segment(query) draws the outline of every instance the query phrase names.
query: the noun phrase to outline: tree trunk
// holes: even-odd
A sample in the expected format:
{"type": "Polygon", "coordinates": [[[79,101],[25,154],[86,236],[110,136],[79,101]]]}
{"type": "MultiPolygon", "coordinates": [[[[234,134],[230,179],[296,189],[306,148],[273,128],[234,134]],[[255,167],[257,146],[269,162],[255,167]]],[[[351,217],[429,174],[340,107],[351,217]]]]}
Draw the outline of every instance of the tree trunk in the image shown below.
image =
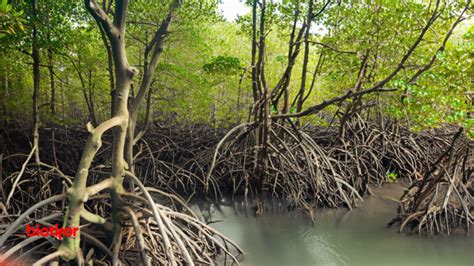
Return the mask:
{"type": "Polygon", "coordinates": [[[106,48],[108,65],[107,69],[108,71],[109,81],[111,100],[111,117],[114,112],[114,101],[115,97],[114,96],[115,92],[114,85],[114,70],[113,59],[112,55],[111,48],[108,41],[107,40],[107,36],[104,30],[100,24],[101,23],[98,23],[102,40],[105,48],[106,48]]]}
{"type": "Polygon", "coordinates": [[[72,57],[69,57],[70,60],[73,66],[76,71],[78,76],[81,83],[82,90],[87,109],[88,109],[89,115],[90,120],[93,126],[97,126],[98,124],[97,116],[95,110],[94,102],[93,98],[92,83],[91,78],[92,80],[92,72],[93,71],[89,70],[88,79],[87,85],[86,81],[81,71],[81,63],[79,60],[76,65],[76,63],[72,57]]]}
{"type": "MultiPolygon", "coordinates": [[[[129,119],[129,114],[127,106],[129,92],[132,81],[138,70],[131,67],[128,62],[125,47],[125,21],[128,4],[128,0],[116,1],[115,5],[114,20],[112,23],[109,18],[94,0],[85,0],[86,7],[93,17],[104,29],[110,42],[112,51],[115,72],[116,82],[115,86],[116,90],[116,106],[112,118],[100,124],[97,128],[93,128],[92,125],[88,124],[88,130],[90,134],[83,152],[76,174],[73,185],[68,192],[68,199],[69,203],[65,227],[78,227],[80,224],[80,217],[85,217],[84,203],[87,199],[88,195],[86,190],[86,186],[89,169],[94,158],[101,145],[101,137],[108,129],[114,129],[114,135],[112,155],[112,167],[111,171],[112,179],[111,189],[112,205],[112,219],[114,243],[120,244],[120,223],[119,211],[121,207],[120,194],[123,193],[123,180],[125,171],[128,167],[124,159],[125,138],[129,119]]],[[[73,237],[66,237],[59,248],[59,250],[65,252],[64,258],[68,260],[75,259],[80,247],[80,236],[73,237]]]]}
{"type": "Polygon", "coordinates": [[[256,38],[257,34],[257,1],[259,0],[253,0],[252,9],[252,50],[251,65],[252,81],[252,85],[253,99],[255,104],[259,98],[257,87],[257,86],[258,79],[256,71],[256,62],[257,46],[257,42],[256,38]]]}
{"type": "Polygon", "coordinates": [[[98,123],[98,119],[97,114],[95,107],[95,99],[94,84],[92,80],[92,71],[93,70],[89,69],[88,82],[89,103],[90,109],[90,114],[92,118],[92,122],[93,120],[96,125],[98,123]]]}
{"type": "Polygon", "coordinates": [[[256,68],[257,88],[261,96],[258,105],[256,112],[256,122],[261,125],[256,129],[256,158],[255,167],[256,175],[259,180],[257,206],[256,214],[259,215],[264,212],[264,206],[263,204],[265,195],[264,194],[266,190],[265,183],[268,167],[268,155],[269,133],[271,125],[271,119],[269,119],[270,111],[270,101],[269,92],[265,77],[265,62],[264,58],[265,52],[265,23],[266,1],[262,0],[261,6],[259,34],[258,57],[256,68]]]}
{"type": "Polygon", "coordinates": [[[8,72],[5,72],[4,75],[4,87],[3,104],[3,113],[4,119],[5,127],[6,129],[7,115],[7,100],[9,96],[9,80],[7,75],[6,73],[8,72]]]}
{"type": "Polygon", "coordinates": [[[306,81],[307,69],[309,58],[309,36],[313,13],[312,15],[313,5],[313,1],[311,0],[309,2],[309,6],[307,19],[306,24],[307,24],[304,39],[304,52],[303,65],[301,81],[299,95],[296,107],[296,112],[300,112],[302,109],[303,104],[303,100],[305,96],[306,81]]]}
{"type": "Polygon", "coordinates": [[[142,131],[136,134],[136,129],[139,107],[143,105],[144,100],[150,89],[155,71],[164,48],[164,43],[169,31],[170,26],[174,18],[176,9],[180,7],[183,1],[179,0],[175,0],[171,5],[166,18],[161,23],[153,38],[147,46],[144,55],[144,72],[137,95],[133,100],[130,109],[130,114],[127,132],[126,145],[126,152],[125,157],[132,173],[134,173],[133,148],[139,139],[146,133],[142,131]],[[149,56],[151,51],[151,57],[149,56]]]}
{"type": "Polygon", "coordinates": [[[60,80],[60,89],[61,105],[61,115],[62,113],[61,118],[63,122],[66,116],[65,111],[65,107],[64,90],[64,85],[62,80],[60,80]]]}
{"type": "Polygon", "coordinates": [[[53,55],[51,47],[48,47],[48,68],[50,79],[50,87],[51,91],[50,100],[50,107],[51,113],[54,117],[55,113],[55,83],[53,65],[53,55]]]}
{"type": "MultiPolygon", "coordinates": [[[[33,102],[33,116],[34,132],[33,132],[35,151],[35,160],[37,165],[41,164],[40,163],[39,142],[39,124],[40,122],[38,106],[38,98],[40,82],[40,64],[39,49],[37,41],[37,33],[36,22],[34,21],[32,24],[32,48],[33,70],[33,94],[32,98],[33,102]]],[[[31,0],[31,5],[32,17],[35,21],[37,14],[37,0],[31,0]]]]}

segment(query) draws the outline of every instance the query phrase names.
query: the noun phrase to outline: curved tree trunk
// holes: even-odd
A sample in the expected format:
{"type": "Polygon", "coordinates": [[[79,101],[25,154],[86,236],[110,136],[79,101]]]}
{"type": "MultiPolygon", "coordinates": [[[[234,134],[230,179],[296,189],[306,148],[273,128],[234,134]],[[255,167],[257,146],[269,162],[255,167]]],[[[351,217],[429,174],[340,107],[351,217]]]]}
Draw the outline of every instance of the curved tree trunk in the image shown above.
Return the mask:
{"type": "MultiPolygon", "coordinates": [[[[130,88],[133,78],[137,73],[136,69],[131,67],[128,62],[125,47],[125,22],[128,4],[128,0],[116,1],[114,16],[114,21],[112,22],[107,15],[94,0],[85,0],[86,7],[97,22],[101,24],[105,31],[110,42],[113,56],[116,81],[115,85],[116,91],[116,105],[112,118],[100,124],[97,128],[93,128],[92,125],[88,124],[88,130],[90,134],[83,152],[81,158],[76,174],[73,185],[68,192],[69,205],[65,224],[64,227],[79,227],[81,217],[86,219],[91,215],[84,210],[84,203],[88,197],[86,186],[88,172],[95,155],[101,146],[101,137],[108,129],[114,129],[114,136],[112,156],[112,167],[111,171],[112,179],[111,191],[112,201],[112,219],[114,239],[118,236],[120,231],[120,227],[118,211],[120,208],[120,195],[123,191],[123,180],[125,172],[128,167],[124,159],[124,152],[126,133],[129,119],[129,115],[127,103],[130,88]]],[[[75,259],[80,246],[80,235],[73,238],[69,237],[64,239],[59,249],[65,253],[64,258],[68,260],[75,259]]]]}

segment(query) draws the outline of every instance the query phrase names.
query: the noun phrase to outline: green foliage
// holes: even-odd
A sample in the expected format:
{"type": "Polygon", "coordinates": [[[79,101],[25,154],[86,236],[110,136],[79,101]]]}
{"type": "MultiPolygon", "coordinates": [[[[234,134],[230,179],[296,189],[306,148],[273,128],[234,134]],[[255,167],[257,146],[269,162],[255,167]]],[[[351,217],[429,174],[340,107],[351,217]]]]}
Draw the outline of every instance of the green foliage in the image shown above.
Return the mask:
{"type": "Polygon", "coordinates": [[[0,0],[0,39],[4,37],[9,34],[15,34],[18,32],[24,32],[23,17],[23,11],[13,9],[12,5],[8,3],[8,0],[0,0]]]}
{"type": "Polygon", "coordinates": [[[387,172],[386,174],[386,178],[387,182],[392,183],[396,183],[398,176],[398,174],[394,172],[387,172]]]}
{"type": "MultiPolygon", "coordinates": [[[[38,0],[38,16],[34,20],[30,15],[31,7],[29,2],[0,0],[0,49],[0,74],[0,109],[2,118],[17,119],[30,116],[32,84],[31,61],[32,26],[36,25],[42,65],[47,65],[48,50],[52,49],[58,114],[50,115],[47,107],[40,109],[42,119],[56,123],[82,123],[88,119],[82,84],[78,72],[83,75],[87,88],[93,87],[95,106],[101,120],[110,116],[110,91],[107,56],[98,27],[85,9],[82,1],[38,0]]],[[[253,104],[250,60],[252,25],[251,14],[242,15],[234,22],[228,22],[218,15],[217,1],[210,0],[202,1],[184,1],[173,22],[152,86],[154,119],[171,118],[180,121],[209,123],[213,119],[218,127],[242,121],[253,104]]],[[[303,107],[307,107],[347,92],[356,83],[364,55],[368,54],[368,70],[362,88],[368,88],[391,73],[414,41],[433,10],[427,1],[383,1],[333,1],[321,15],[313,19],[310,37],[310,47],[306,88],[310,88],[312,76],[319,61],[321,66],[315,76],[314,87],[303,107]]],[[[444,49],[437,52],[444,36],[450,28],[464,1],[442,3],[442,13],[398,74],[385,87],[396,92],[365,96],[367,102],[376,102],[384,113],[396,119],[407,121],[413,129],[440,127],[447,123],[461,125],[474,136],[473,106],[471,100],[473,90],[472,79],[473,75],[474,35],[472,19],[461,23],[444,49]],[[413,82],[409,82],[411,76],[428,63],[435,53],[437,58],[432,67],[413,82]]],[[[287,66],[289,41],[295,13],[298,8],[296,34],[304,22],[308,6],[308,1],[287,0],[283,1],[267,1],[265,28],[265,66],[266,80],[270,90],[276,86],[287,66]]],[[[172,0],[162,1],[139,0],[131,1],[127,18],[127,51],[130,63],[141,70],[134,84],[134,94],[143,74],[144,52],[148,43],[166,15],[172,0]]],[[[296,60],[289,85],[290,100],[295,97],[301,85],[302,45],[300,55],[296,60]]],[[[48,70],[41,66],[40,105],[47,106],[51,96],[48,70]]],[[[329,106],[322,115],[303,118],[305,122],[327,125],[341,106],[329,106]]],[[[315,1],[315,11],[320,10],[326,1],[315,1]]],[[[272,114],[283,106],[272,106],[272,114]]],[[[297,112],[293,106],[289,113],[297,112]]],[[[253,1],[246,1],[250,7],[253,1]]]]}
{"type": "Polygon", "coordinates": [[[228,56],[223,56],[219,55],[219,56],[212,58],[211,62],[206,64],[204,64],[203,68],[205,72],[212,73],[217,73],[227,75],[233,75],[237,73],[242,70],[242,67],[239,58],[228,56]]]}

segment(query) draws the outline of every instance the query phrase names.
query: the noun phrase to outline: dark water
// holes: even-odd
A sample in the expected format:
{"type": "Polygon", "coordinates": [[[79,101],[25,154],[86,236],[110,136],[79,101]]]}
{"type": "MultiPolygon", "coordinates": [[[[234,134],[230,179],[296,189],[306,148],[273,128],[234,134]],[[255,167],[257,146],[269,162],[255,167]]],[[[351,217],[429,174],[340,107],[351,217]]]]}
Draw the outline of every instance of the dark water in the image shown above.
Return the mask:
{"type": "Polygon", "coordinates": [[[257,218],[253,214],[250,204],[246,204],[243,200],[228,201],[219,206],[215,205],[210,206],[210,210],[202,211],[203,216],[214,221],[223,220],[211,225],[232,239],[244,249],[246,255],[241,264],[246,265],[469,265],[474,266],[474,236],[449,236],[427,237],[397,233],[395,228],[387,228],[386,224],[393,218],[396,211],[397,204],[388,198],[398,198],[401,191],[398,185],[393,185],[375,191],[376,195],[364,201],[361,206],[350,211],[344,210],[318,210],[316,224],[312,225],[304,214],[297,212],[288,212],[279,203],[267,204],[269,208],[265,214],[257,218]]]}

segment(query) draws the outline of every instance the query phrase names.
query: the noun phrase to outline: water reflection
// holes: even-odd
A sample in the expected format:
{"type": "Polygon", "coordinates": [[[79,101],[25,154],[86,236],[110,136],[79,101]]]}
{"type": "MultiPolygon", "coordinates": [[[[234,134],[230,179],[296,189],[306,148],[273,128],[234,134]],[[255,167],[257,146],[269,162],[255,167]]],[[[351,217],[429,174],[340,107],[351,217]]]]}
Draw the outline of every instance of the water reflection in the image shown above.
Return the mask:
{"type": "MultiPolygon", "coordinates": [[[[346,210],[321,210],[317,212],[316,225],[312,225],[305,215],[297,211],[289,212],[280,202],[272,201],[267,203],[268,209],[266,213],[258,218],[254,217],[252,205],[247,203],[242,199],[222,202],[220,205],[198,202],[194,207],[212,226],[228,236],[241,246],[247,252],[242,265],[470,265],[474,265],[474,236],[458,236],[429,238],[396,233],[396,228],[386,228],[387,223],[393,217],[396,210],[396,203],[384,196],[374,196],[367,200],[359,207],[350,212],[346,210]]],[[[387,195],[383,190],[378,193],[382,195],[387,195]]]]}

